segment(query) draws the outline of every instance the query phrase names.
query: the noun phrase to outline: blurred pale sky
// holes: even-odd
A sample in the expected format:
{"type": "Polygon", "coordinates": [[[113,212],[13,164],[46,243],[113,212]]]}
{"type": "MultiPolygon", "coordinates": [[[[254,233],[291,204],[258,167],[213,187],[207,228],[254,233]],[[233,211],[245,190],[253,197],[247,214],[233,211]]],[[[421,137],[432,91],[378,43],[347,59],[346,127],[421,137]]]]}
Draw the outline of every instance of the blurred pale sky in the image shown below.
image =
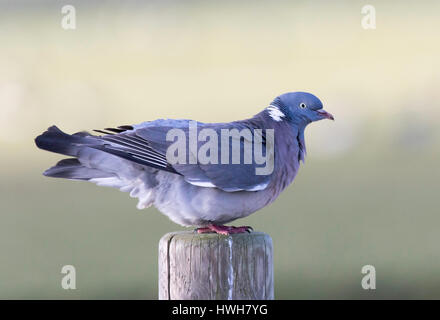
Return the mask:
{"type": "Polygon", "coordinates": [[[400,122],[408,114],[413,114],[417,123],[429,137],[429,144],[438,143],[438,97],[440,44],[438,40],[439,20],[436,14],[440,9],[438,1],[427,2],[425,6],[417,6],[410,2],[371,2],[376,8],[377,30],[364,30],[361,25],[363,1],[342,1],[329,3],[324,1],[278,2],[268,7],[265,2],[227,2],[219,6],[212,2],[164,3],[156,1],[135,6],[136,2],[122,4],[115,2],[89,4],[85,1],[71,2],[76,8],[77,30],[61,29],[61,2],[44,0],[38,5],[28,6],[23,2],[3,2],[0,23],[0,142],[4,145],[30,148],[33,136],[54,123],[69,132],[145,121],[163,117],[190,118],[208,122],[218,122],[246,118],[260,111],[277,95],[289,91],[309,91],[319,96],[328,110],[335,115],[337,123],[316,123],[308,131],[308,144],[313,146],[316,156],[337,154],[363,143],[364,135],[369,135],[370,141],[395,142],[411,121],[400,122]]]}

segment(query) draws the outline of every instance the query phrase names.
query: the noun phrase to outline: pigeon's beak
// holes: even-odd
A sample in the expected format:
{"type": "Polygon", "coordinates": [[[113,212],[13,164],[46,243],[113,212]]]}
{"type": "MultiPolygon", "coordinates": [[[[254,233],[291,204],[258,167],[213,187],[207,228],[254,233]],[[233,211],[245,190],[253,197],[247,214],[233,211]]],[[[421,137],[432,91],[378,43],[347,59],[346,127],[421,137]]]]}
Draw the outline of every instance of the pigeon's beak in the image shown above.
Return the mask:
{"type": "Polygon", "coordinates": [[[317,109],[317,113],[324,118],[332,120],[334,120],[334,116],[326,111],[322,109],[318,110],[317,109]]]}

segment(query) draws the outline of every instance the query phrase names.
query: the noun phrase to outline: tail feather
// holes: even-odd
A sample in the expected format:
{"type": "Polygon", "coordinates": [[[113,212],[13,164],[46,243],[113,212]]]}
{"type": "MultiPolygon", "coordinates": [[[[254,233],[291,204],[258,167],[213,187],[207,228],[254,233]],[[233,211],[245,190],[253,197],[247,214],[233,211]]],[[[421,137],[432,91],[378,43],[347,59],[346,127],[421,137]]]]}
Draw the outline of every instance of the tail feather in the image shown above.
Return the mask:
{"type": "MultiPolygon", "coordinates": [[[[71,135],[65,133],[55,126],[53,126],[35,139],[35,142],[38,147],[45,150],[71,156],[77,157],[80,151],[85,147],[94,145],[97,142],[87,133],[81,132],[71,135]]],[[[113,177],[112,173],[105,172],[97,169],[86,166],[80,162],[77,158],[70,158],[59,161],[55,166],[50,168],[43,173],[46,176],[71,179],[84,180],[89,180],[95,178],[102,178],[113,177]]]]}
{"type": "Polygon", "coordinates": [[[143,209],[153,204],[155,194],[152,189],[159,183],[155,178],[155,172],[158,170],[148,167],[142,167],[138,164],[112,153],[107,150],[99,150],[100,145],[104,142],[86,132],[81,132],[70,135],[63,132],[54,125],[34,140],[38,148],[74,157],[61,160],[54,166],[50,168],[43,173],[45,176],[78,180],[86,180],[101,186],[115,187],[125,192],[129,192],[131,196],[139,199],[138,208],[143,209]]]}
{"type": "Polygon", "coordinates": [[[35,139],[35,142],[38,147],[45,150],[53,152],[71,156],[76,156],[79,150],[86,145],[94,144],[92,140],[91,142],[91,137],[86,135],[83,131],[72,135],[67,134],[63,132],[56,126],[51,126],[49,129],[35,139]]]}
{"type": "Polygon", "coordinates": [[[68,159],[64,159],[60,161],[54,166],[50,168],[43,173],[46,176],[60,178],[72,179],[79,180],[89,180],[95,178],[102,178],[113,177],[114,175],[110,173],[107,173],[97,169],[89,168],[83,165],[78,159],[74,158],[70,158],[68,159]]]}

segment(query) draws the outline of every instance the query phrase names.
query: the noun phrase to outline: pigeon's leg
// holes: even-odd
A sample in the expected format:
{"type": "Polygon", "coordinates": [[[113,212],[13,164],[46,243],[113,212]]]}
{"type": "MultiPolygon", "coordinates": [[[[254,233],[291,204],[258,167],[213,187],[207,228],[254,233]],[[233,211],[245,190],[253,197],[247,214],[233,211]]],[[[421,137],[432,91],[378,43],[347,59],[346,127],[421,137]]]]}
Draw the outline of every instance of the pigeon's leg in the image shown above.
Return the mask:
{"type": "Polygon", "coordinates": [[[195,231],[200,234],[202,233],[206,233],[215,232],[210,229],[211,228],[206,227],[202,227],[200,228],[196,228],[195,231]]]}
{"type": "Polygon", "coordinates": [[[206,227],[202,228],[198,228],[197,231],[199,233],[205,233],[214,232],[220,234],[226,235],[239,233],[250,232],[253,228],[249,226],[239,226],[241,227],[228,226],[220,225],[210,224],[206,227]]]}

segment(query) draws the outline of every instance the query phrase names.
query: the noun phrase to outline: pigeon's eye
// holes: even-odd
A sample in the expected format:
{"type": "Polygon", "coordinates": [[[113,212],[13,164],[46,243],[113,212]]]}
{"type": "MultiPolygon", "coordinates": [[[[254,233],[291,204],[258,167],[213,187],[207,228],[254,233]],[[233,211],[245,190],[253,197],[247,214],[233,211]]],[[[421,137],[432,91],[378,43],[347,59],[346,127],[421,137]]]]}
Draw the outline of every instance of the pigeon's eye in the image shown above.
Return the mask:
{"type": "Polygon", "coordinates": [[[305,103],[300,103],[300,106],[299,104],[300,108],[305,109],[307,107],[305,103]]]}

